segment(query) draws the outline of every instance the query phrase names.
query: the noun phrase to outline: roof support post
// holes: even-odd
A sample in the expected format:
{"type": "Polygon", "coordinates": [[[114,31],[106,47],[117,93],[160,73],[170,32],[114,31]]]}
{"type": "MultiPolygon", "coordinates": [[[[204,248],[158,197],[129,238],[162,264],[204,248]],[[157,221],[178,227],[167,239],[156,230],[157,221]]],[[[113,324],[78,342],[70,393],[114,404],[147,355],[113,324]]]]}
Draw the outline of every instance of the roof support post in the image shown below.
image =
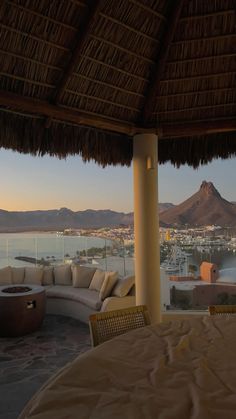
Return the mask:
{"type": "Polygon", "coordinates": [[[157,322],[161,320],[160,270],[159,226],[158,207],[158,191],[157,150],[157,135],[153,134],[136,134],[133,139],[133,167],[134,189],[134,222],[135,244],[135,271],[136,293],[136,304],[146,304],[150,313],[152,322],[157,322]]]}

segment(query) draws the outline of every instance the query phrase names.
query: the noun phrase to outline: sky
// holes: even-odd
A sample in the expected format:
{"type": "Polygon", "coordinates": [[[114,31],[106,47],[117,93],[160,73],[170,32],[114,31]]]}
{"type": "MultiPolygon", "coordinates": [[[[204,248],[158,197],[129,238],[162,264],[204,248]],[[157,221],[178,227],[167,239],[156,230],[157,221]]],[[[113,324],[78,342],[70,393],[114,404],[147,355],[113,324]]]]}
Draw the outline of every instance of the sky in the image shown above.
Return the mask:
{"type": "MultiPolygon", "coordinates": [[[[0,154],[0,193],[1,199],[0,208],[9,211],[23,211],[40,209],[45,210],[66,207],[74,211],[89,209],[111,209],[116,211],[129,212],[133,211],[133,185],[132,168],[120,167],[108,167],[104,169],[93,163],[83,163],[80,157],[69,157],[65,160],[60,160],[54,157],[35,157],[1,149],[0,154]]],[[[236,201],[236,188],[235,184],[236,174],[236,158],[225,160],[218,159],[207,165],[195,170],[187,166],[182,166],[178,170],[169,164],[159,166],[158,182],[159,188],[159,202],[169,202],[177,204],[185,200],[198,190],[202,181],[204,180],[213,182],[215,186],[223,197],[230,201],[236,201]]]]}

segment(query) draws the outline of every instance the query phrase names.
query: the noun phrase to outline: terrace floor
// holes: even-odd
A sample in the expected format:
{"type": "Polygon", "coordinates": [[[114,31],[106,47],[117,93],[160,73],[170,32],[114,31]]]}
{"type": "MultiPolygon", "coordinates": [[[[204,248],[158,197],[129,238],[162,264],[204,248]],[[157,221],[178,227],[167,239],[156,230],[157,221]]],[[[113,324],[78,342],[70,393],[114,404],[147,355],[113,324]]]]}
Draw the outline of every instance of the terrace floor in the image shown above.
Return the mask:
{"type": "Polygon", "coordinates": [[[38,331],[26,336],[14,338],[0,338],[0,419],[16,419],[27,402],[49,377],[73,359],[90,348],[90,342],[89,329],[87,325],[77,320],[67,317],[55,315],[47,315],[42,326],[38,331]]]}

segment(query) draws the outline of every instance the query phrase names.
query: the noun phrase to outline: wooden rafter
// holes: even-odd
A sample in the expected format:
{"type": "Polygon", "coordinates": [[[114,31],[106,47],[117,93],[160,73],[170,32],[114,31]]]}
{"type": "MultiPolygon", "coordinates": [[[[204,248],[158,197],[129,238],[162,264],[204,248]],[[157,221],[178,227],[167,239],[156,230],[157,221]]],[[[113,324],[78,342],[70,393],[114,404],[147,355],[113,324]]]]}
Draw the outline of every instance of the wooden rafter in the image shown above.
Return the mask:
{"type": "Polygon", "coordinates": [[[161,20],[166,20],[166,17],[153,9],[153,8],[146,5],[141,2],[140,2],[136,0],[128,0],[132,3],[136,6],[137,6],[142,9],[148,12],[154,16],[161,20]]]}
{"type": "Polygon", "coordinates": [[[68,29],[72,31],[77,31],[77,29],[76,28],[61,21],[55,19],[51,17],[45,15],[36,11],[16,3],[15,3],[11,0],[5,0],[5,3],[12,7],[17,8],[17,9],[41,19],[46,20],[44,21],[50,22],[66,29],[68,29]]]}
{"type": "Polygon", "coordinates": [[[227,10],[223,10],[216,12],[205,13],[203,14],[197,15],[193,15],[182,17],[179,20],[179,22],[189,21],[201,19],[205,19],[218,16],[222,16],[230,14],[234,14],[235,13],[235,9],[225,9],[227,10]]]}
{"type": "Polygon", "coordinates": [[[166,29],[163,36],[160,49],[158,49],[157,56],[155,62],[156,62],[151,73],[146,94],[146,99],[143,108],[141,118],[141,124],[145,125],[151,113],[153,103],[158,93],[160,85],[161,78],[167,59],[170,46],[173,39],[178,22],[184,2],[184,0],[175,1],[170,17],[166,24],[166,29]]]}
{"type": "Polygon", "coordinates": [[[27,57],[21,54],[17,54],[17,53],[11,51],[7,51],[2,49],[0,49],[0,53],[12,58],[12,57],[21,60],[40,66],[53,70],[62,72],[61,71],[63,70],[60,67],[49,64],[38,60],[33,58],[27,57]]]}
{"type": "Polygon", "coordinates": [[[219,54],[208,56],[198,57],[194,58],[190,58],[178,60],[167,61],[166,65],[175,64],[181,65],[183,64],[202,61],[208,60],[212,60],[236,57],[236,53],[235,52],[231,52],[233,53],[219,54]]]}
{"type": "Polygon", "coordinates": [[[236,131],[236,119],[234,118],[211,120],[195,122],[191,122],[171,124],[164,124],[157,129],[155,128],[149,128],[137,127],[130,123],[114,120],[108,117],[102,117],[56,105],[52,105],[45,101],[28,97],[23,97],[16,94],[4,91],[0,91],[0,106],[4,107],[4,110],[10,112],[13,110],[20,112],[22,114],[28,113],[29,115],[42,116],[54,120],[77,125],[90,126],[99,129],[103,129],[112,132],[120,133],[132,136],[137,133],[147,132],[152,133],[157,132],[159,136],[163,138],[202,135],[210,133],[225,132],[236,131]]]}
{"type": "Polygon", "coordinates": [[[101,6],[101,0],[95,1],[89,1],[87,11],[80,28],[77,34],[75,45],[71,54],[71,57],[60,79],[55,92],[54,95],[53,101],[56,103],[60,102],[62,95],[70,77],[78,64],[80,58],[80,54],[83,47],[86,41],[95,17],[97,14],[101,6]]]}
{"type": "MultiPolygon", "coordinates": [[[[82,74],[73,73],[73,76],[77,78],[81,78],[82,79],[101,86],[108,87],[109,89],[113,89],[114,91],[118,91],[126,94],[127,95],[133,95],[137,97],[143,97],[143,94],[140,93],[136,91],[128,89],[129,88],[122,88],[116,85],[110,84],[112,83],[105,82],[99,79],[94,79],[88,76],[86,76],[82,74]]],[[[65,89],[66,92],[69,89],[65,89]]]]}
{"type": "Polygon", "coordinates": [[[188,75],[183,77],[171,78],[166,78],[161,80],[161,82],[162,84],[171,82],[186,81],[193,79],[196,80],[211,78],[222,76],[228,76],[235,75],[235,72],[233,71],[225,71],[221,72],[213,73],[194,75],[188,75]]]}
{"type": "Polygon", "coordinates": [[[132,33],[133,33],[153,43],[158,43],[159,45],[159,40],[158,40],[147,34],[141,31],[141,29],[136,29],[121,21],[102,12],[101,11],[100,16],[111,22],[116,24],[132,33]]]}
{"type": "Polygon", "coordinates": [[[3,29],[10,32],[10,33],[20,35],[18,36],[25,37],[28,41],[28,39],[36,41],[40,43],[43,43],[48,46],[62,51],[69,51],[69,49],[63,46],[47,40],[41,37],[34,35],[31,34],[31,33],[19,30],[1,23],[0,24],[0,29],[3,29]]]}
{"type": "Polygon", "coordinates": [[[213,35],[205,37],[201,37],[186,39],[181,39],[174,42],[173,41],[173,45],[180,45],[187,44],[195,42],[203,42],[212,41],[216,41],[220,40],[221,41],[224,39],[235,38],[236,36],[236,34],[231,32],[227,34],[225,34],[213,35]]]}
{"type": "Polygon", "coordinates": [[[152,64],[154,63],[154,61],[142,55],[130,50],[123,47],[116,43],[115,43],[103,38],[96,35],[90,35],[90,38],[95,40],[101,43],[103,43],[115,49],[123,52],[126,54],[131,56],[140,61],[143,61],[147,63],[152,64]]]}
{"type": "Polygon", "coordinates": [[[165,111],[153,111],[153,114],[159,115],[163,115],[184,112],[195,111],[209,109],[216,109],[221,107],[234,106],[235,106],[235,101],[230,102],[217,104],[213,105],[215,106],[209,105],[199,105],[183,108],[172,109],[165,111]]]}
{"type": "Polygon", "coordinates": [[[169,98],[180,97],[185,96],[183,97],[190,96],[199,96],[203,94],[205,95],[209,93],[211,94],[215,94],[219,92],[233,92],[234,90],[234,86],[230,87],[226,87],[211,89],[213,88],[201,90],[195,90],[170,94],[169,93],[161,95],[159,95],[159,99],[164,99],[169,98]]]}
{"type": "Polygon", "coordinates": [[[209,121],[205,121],[191,122],[187,121],[186,123],[167,124],[163,124],[159,132],[159,137],[164,138],[168,138],[190,136],[194,136],[224,132],[229,132],[236,131],[236,118],[227,118],[225,119],[220,119],[209,121]]]}
{"type": "Polygon", "coordinates": [[[111,64],[105,63],[104,61],[96,59],[88,55],[84,54],[83,53],[83,58],[95,63],[99,65],[115,71],[118,73],[123,74],[129,77],[132,76],[132,78],[143,82],[148,82],[148,78],[135,74],[129,72],[121,68],[111,64]]]}
{"type": "Polygon", "coordinates": [[[91,115],[85,112],[81,112],[75,109],[70,109],[66,107],[48,103],[47,101],[31,98],[4,91],[0,91],[0,106],[7,107],[20,112],[38,116],[42,116],[46,118],[46,128],[49,128],[51,119],[71,124],[89,126],[115,132],[133,135],[134,129],[133,125],[122,121],[116,121],[106,117],[102,117],[95,115],[91,115]]]}

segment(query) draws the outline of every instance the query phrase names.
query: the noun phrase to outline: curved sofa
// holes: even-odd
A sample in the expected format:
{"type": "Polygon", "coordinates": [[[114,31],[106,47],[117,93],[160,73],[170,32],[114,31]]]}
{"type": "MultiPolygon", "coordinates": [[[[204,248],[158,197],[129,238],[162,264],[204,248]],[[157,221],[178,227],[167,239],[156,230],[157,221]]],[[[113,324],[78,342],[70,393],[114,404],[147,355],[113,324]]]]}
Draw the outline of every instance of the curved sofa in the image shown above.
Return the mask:
{"type": "Polygon", "coordinates": [[[84,266],[63,264],[59,266],[51,267],[22,267],[18,268],[12,267],[6,267],[0,270],[0,285],[19,284],[25,284],[44,285],[47,299],[47,306],[46,310],[48,314],[59,314],[72,317],[87,323],[90,314],[102,311],[112,310],[134,306],[135,302],[134,277],[119,278],[117,272],[108,272],[84,266]]]}

